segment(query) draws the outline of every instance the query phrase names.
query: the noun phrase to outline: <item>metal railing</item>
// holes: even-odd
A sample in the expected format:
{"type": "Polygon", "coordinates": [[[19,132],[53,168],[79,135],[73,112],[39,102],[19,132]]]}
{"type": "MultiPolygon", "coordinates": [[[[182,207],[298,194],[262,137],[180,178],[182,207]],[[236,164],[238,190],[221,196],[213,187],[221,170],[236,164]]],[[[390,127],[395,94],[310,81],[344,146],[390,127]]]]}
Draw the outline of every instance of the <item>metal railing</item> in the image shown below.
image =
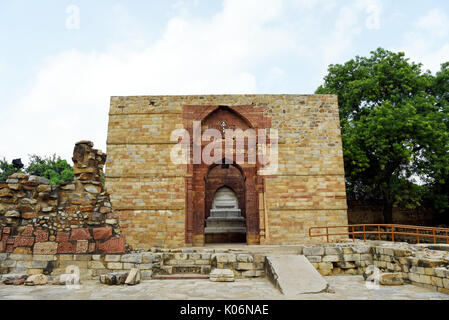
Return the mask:
{"type": "Polygon", "coordinates": [[[433,239],[433,243],[436,244],[438,239],[445,240],[448,245],[449,243],[449,228],[427,227],[409,225],[391,224],[358,224],[354,225],[332,226],[313,227],[309,228],[309,238],[322,237],[326,237],[326,241],[329,242],[331,236],[352,236],[353,241],[362,237],[365,242],[367,241],[367,235],[373,235],[378,240],[382,240],[382,235],[391,235],[391,242],[395,242],[395,236],[409,236],[416,239],[418,244],[423,240],[429,238],[433,239]],[[331,233],[328,231],[341,228],[340,229],[346,230],[345,232],[331,233]],[[313,230],[325,230],[325,233],[315,234],[312,233],[313,230]]]}

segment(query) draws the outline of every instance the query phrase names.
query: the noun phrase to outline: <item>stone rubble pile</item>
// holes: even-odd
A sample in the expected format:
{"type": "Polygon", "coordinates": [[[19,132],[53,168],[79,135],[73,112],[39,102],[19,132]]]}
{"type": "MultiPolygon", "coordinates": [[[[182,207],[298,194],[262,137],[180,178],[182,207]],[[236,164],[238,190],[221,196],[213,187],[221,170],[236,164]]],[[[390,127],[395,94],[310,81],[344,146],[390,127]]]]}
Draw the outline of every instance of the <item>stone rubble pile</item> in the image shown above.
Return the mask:
{"type": "Polygon", "coordinates": [[[73,253],[125,253],[125,240],[122,236],[117,217],[114,213],[111,204],[109,194],[105,191],[102,181],[103,169],[106,159],[106,155],[100,151],[93,148],[93,143],[88,141],[81,141],[75,145],[73,158],[75,180],[69,183],[62,183],[57,186],[49,185],[50,181],[45,178],[18,173],[12,174],[6,182],[0,182],[0,253],[4,252],[19,254],[39,254],[43,255],[60,253],[64,254],[73,253]]]}

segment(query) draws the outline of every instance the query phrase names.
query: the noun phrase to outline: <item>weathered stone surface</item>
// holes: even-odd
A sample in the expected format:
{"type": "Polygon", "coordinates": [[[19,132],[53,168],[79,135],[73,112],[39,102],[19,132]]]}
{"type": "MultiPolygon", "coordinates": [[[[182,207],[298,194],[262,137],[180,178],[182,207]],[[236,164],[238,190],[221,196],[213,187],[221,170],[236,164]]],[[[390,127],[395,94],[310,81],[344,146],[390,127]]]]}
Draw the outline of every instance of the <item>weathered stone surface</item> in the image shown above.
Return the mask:
{"type": "Polygon", "coordinates": [[[88,264],[88,268],[95,269],[105,269],[105,267],[103,263],[104,262],[98,261],[89,261],[88,264]]]}
{"type": "Polygon", "coordinates": [[[70,233],[68,232],[58,232],[57,234],[56,241],[59,242],[67,242],[69,241],[70,233]]]}
{"type": "Polygon", "coordinates": [[[34,237],[30,237],[18,236],[14,239],[14,247],[32,247],[34,243],[34,237]]]}
{"type": "Polygon", "coordinates": [[[111,285],[118,285],[125,284],[125,282],[128,276],[128,272],[118,272],[114,273],[110,273],[106,274],[100,276],[100,282],[104,284],[111,285]]]}
{"type": "MultiPolygon", "coordinates": [[[[216,253],[212,255],[212,260],[214,260],[218,263],[232,263],[237,261],[236,256],[235,254],[221,253],[216,253]]],[[[218,270],[220,270],[219,268],[218,270]]]]}
{"type": "Polygon", "coordinates": [[[28,179],[29,175],[28,174],[20,173],[15,173],[11,175],[8,177],[11,179],[28,179]]]}
{"type": "Polygon", "coordinates": [[[140,283],[141,277],[141,272],[140,270],[136,268],[132,268],[129,273],[125,281],[125,284],[130,285],[135,285],[140,283]]]}
{"type": "Polygon", "coordinates": [[[21,215],[19,211],[14,210],[10,210],[5,213],[5,217],[12,218],[19,218],[21,215]]]}
{"type": "Polygon", "coordinates": [[[25,285],[31,285],[29,286],[40,285],[44,285],[48,283],[48,277],[43,274],[36,274],[28,277],[25,282],[25,285]]]}
{"type": "Polygon", "coordinates": [[[157,261],[161,261],[161,254],[157,253],[143,253],[142,255],[142,259],[143,263],[152,263],[157,261]]]}
{"type": "Polygon", "coordinates": [[[19,282],[17,281],[22,280],[24,280],[28,278],[28,275],[25,273],[21,274],[9,273],[11,274],[6,274],[1,276],[1,282],[6,285],[18,285],[19,282]]]}
{"type": "Polygon", "coordinates": [[[41,184],[48,185],[50,182],[50,180],[46,178],[38,176],[32,176],[34,175],[30,176],[29,175],[28,182],[39,184],[41,184]]]}
{"type": "Polygon", "coordinates": [[[401,274],[397,273],[381,273],[379,277],[379,283],[382,285],[386,285],[390,286],[395,285],[400,285],[404,284],[403,278],[402,278],[401,274]]]}
{"type": "Polygon", "coordinates": [[[90,185],[86,185],[84,188],[85,191],[90,193],[97,194],[101,192],[101,190],[98,186],[90,185]]]}
{"type": "Polygon", "coordinates": [[[76,245],[70,242],[60,242],[58,245],[57,253],[65,254],[69,253],[73,253],[72,254],[76,252],[76,245]]]}
{"type": "Polygon", "coordinates": [[[117,238],[112,238],[104,242],[99,244],[99,250],[100,250],[105,253],[125,253],[125,238],[123,237],[115,237],[117,238]]]}
{"type": "Polygon", "coordinates": [[[132,263],[142,263],[142,254],[136,253],[132,254],[128,254],[122,255],[121,260],[121,262],[132,263]]]}
{"type": "Polygon", "coordinates": [[[13,192],[9,189],[5,188],[1,189],[0,190],[0,197],[11,197],[13,196],[13,192]]]}
{"type": "Polygon", "coordinates": [[[105,261],[110,262],[120,262],[121,260],[121,255],[105,255],[105,261]]]}
{"type": "Polygon", "coordinates": [[[58,243],[54,242],[39,242],[34,245],[33,252],[36,255],[52,255],[57,253],[58,249],[58,243]]]}
{"type": "Polygon", "coordinates": [[[101,240],[110,238],[112,235],[112,228],[110,227],[104,227],[100,228],[97,228],[93,229],[93,235],[95,240],[101,240]]]}
{"type": "Polygon", "coordinates": [[[67,190],[74,191],[75,189],[75,184],[67,184],[69,185],[61,186],[62,191],[63,190],[67,190]]]}
{"type": "Polygon", "coordinates": [[[76,242],[76,248],[75,252],[78,253],[82,254],[83,253],[87,253],[88,251],[89,244],[88,240],[79,240],[77,241],[76,242]]]}
{"type": "Polygon", "coordinates": [[[209,280],[215,282],[233,282],[235,281],[235,277],[233,271],[229,269],[215,269],[210,273],[209,280]]]}
{"type": "Polygon", "coordinates": [[[34,233],[36,238],[36,242],[46,242],[48,241],[49,233],[48,231],[42,230],[36,230],[34,233]]]}
{"type": "Polygon", "coordinates": [[[267,255],[268,275],[271,281],[280,289],[283,294],[290,296],[295,296],[307,293],[317,293],[326,291],[328,289],[328,285],[326,281],[318,272],[311,263],[307,260],[305,256],[299,255],[278,255],[280,256],[267,255]]]}
{"type": "Polygon", "coordinates": [[[322,247],[304,247],[303,250],[303,255],[308,256],[320,256],[324,254],[324,248],[322,247]]]}
{"type": "Polygon", "coordinates": [[[85,228],[81,228],[77,229],[73,229],[71,232],[70,241],[83,240],[89,240],[92,238],[90,234],[89,229],[85,228]]]}

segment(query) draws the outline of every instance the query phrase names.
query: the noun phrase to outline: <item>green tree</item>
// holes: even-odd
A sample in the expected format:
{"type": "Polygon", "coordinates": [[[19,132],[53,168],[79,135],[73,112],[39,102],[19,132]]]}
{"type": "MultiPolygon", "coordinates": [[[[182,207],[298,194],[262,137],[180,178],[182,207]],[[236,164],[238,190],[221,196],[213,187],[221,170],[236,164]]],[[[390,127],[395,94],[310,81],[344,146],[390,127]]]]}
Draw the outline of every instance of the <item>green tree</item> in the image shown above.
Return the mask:
{"type": "Polygon", "coordinates": [[[338,94],[348,198],[365,199],[374,198],[382,200],[384,205],[383,214],[386,223],[392,223],[392,211],[395,204],[410,207],[418,206],[424,198],[426,188],[423,184],[435,179],[435,167],[446,165],[440,162],[437,166],[434,157],[447,153],[449,137],[442,108],[439,104],[439,97],[434,93],[436,85],[434,76],[429,72],[423,72],[420,65],[408,61],[402,53],[396,53],[379,48],[371,53],[370,57],[357,57],[341,65],[330,65],[324,80],[324,84],[317,89],[318,94],[338,94]]]}
{"type": "Polygon", "coordinates": [[[0,160],[0,181],[6,181],[10,175],[14,174],[14,173],[19,171],[19,170],[15,168],[12,164],[8,163],[4,157],[3,160],[0,160]]]}
{"type": "Polygon", "coordinates": [[[69,182],[73,180],[74,176],[73,172],[73,168],[64,160],[54,155],[50,157],[41,157],[37,155],[30,155],[30,162],[25,170],[28,174],[33,175],[41,176],[50,179],[50,184],[56,185],[62,182],[69,182]]]}
{"type": "MultiPolygon", "coordinates": [[[[429,180],[430,189],[429,189],[430,197],[435,207],[441,212],[449,213],[449,146],[448,148],[449,141],[445,140],[446,145],[442,148],[428,151],[425,156],[428,161],[428,166],[430,167],[429,180]]],[[[440,71],[436,74],[432,88],[432,93],[437,97],[437,104],[442,121],[446,127],[446,131],[449,132],[449,62],[443,64],[440,71]]]]}

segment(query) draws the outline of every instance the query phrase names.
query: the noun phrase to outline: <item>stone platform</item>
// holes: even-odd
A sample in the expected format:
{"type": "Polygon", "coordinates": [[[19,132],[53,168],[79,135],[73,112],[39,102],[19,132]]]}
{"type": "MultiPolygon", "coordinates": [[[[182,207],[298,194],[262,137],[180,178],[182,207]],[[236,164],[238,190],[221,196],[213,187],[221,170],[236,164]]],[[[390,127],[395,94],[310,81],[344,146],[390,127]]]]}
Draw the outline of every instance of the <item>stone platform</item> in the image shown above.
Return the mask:
{"type": "Polygon", "coordinates": [[[7,286],[0,283],[0,300],[143,300],[266,300],[283,300],[287,299],[302,300],[448,300],[449,296],[432,290],[408,284],[398,287],[382,287],[378,289],[367,289],[362,276],[341,275],[324,277],[336,293],[305,294],[293,297],[281,294],[268,280],[263,278],[247,279],[238,279],[234,282],[218,282],[212,283],[208,280],[146,280],[135,286],[129,287],[121,285],[117,286],[108,286],[102,285],[96,281],[83,281],[78,289],[68,288],[64,286],[7,286]]]}

